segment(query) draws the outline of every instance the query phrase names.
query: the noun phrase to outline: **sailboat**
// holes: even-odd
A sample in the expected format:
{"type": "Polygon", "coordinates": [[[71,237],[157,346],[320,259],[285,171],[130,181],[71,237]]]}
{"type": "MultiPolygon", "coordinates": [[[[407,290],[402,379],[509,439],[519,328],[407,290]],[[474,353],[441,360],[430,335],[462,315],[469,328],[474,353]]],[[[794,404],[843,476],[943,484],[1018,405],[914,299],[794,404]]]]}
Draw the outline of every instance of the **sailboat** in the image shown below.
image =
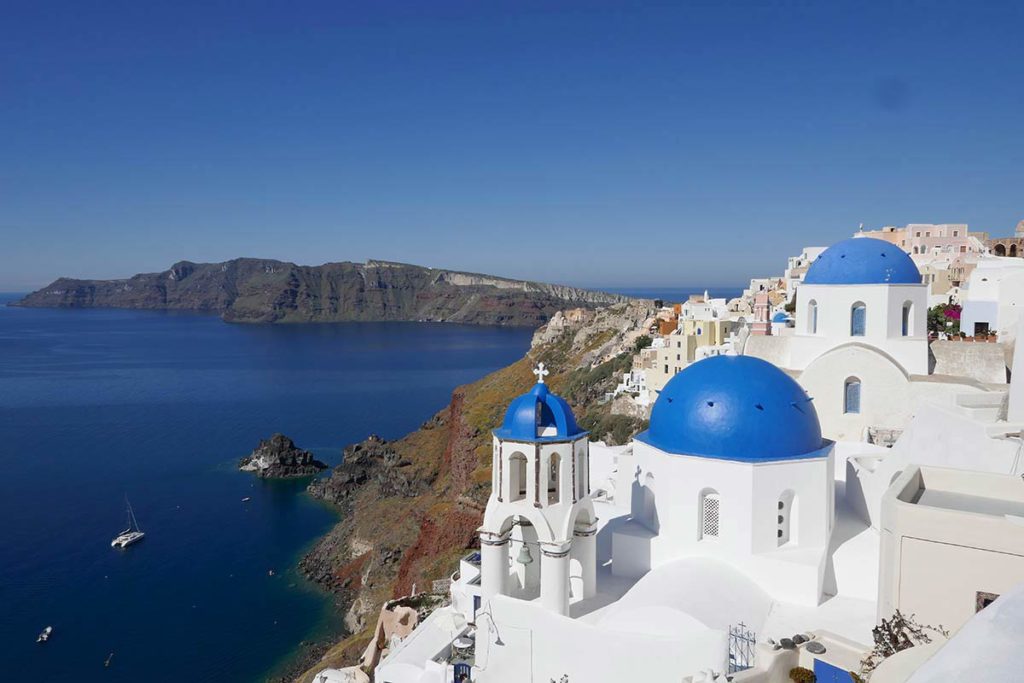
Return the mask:
{"type": "Polygon", "coordinates": [[[140,529],[132,508],[126,497],[125,499],[127,508],[127,528],[112,540],[111,547],[118,548],[124,548],[143,539],[145,535],[140,529]]]}

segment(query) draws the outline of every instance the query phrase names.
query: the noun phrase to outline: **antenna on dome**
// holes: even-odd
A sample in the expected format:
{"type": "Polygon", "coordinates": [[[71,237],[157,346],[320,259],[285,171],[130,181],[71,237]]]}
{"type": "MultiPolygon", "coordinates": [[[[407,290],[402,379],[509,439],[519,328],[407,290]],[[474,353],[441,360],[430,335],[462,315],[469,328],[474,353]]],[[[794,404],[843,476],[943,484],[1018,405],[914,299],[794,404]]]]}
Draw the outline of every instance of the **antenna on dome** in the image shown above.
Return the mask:
{"type": "Polygon", "coordinates": [[[545,383],[544,377],[551,373],[547,370],[543,362],[539,362],[536,368],[532,372],[537,376],[539,385],[545,383]]]}

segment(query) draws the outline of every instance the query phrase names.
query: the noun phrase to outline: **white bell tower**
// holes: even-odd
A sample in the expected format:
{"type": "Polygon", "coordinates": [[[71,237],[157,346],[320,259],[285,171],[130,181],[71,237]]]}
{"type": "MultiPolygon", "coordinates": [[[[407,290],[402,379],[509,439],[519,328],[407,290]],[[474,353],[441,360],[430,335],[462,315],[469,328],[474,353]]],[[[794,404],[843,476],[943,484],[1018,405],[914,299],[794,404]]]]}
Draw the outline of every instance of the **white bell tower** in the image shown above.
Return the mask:
{"type": "Polygon", "coordinates": [[[568,616],[571,603],[594,595],[596,579],[596,520],[590,496],[588,433],[580,429],[567,402],[549,391],[544,379],[549,372],[541,362],[534,371],[538,379],[531,391],[512,401],[500,428],[493,430],[492,490],[481,527],[481,593],[485,599],[499,594],[529,600],[538,599],[548,609],[568,616]]]}

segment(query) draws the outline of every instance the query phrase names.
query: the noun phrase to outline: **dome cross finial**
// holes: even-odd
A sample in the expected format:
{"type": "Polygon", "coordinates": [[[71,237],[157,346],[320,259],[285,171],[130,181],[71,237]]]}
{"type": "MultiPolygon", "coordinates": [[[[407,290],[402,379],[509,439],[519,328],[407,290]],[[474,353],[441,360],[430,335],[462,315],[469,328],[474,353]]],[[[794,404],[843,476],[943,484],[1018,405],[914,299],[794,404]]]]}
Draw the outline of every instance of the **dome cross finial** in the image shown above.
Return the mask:
{"type": "Polygon", "coordinates": [[[536,368],[532,372],[537,376],[537,380],[540,385],[545,383],[544,377],[551,373],[545,366],[543,362],[539,362],[536,368]]]}

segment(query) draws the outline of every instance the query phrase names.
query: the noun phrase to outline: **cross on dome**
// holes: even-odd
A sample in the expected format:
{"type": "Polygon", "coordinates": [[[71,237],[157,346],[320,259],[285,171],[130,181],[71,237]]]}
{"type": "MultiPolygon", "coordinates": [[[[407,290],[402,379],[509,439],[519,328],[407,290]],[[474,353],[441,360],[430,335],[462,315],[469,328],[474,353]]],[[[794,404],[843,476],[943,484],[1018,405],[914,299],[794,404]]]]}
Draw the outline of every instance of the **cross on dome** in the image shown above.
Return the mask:
{"type": "Polygon", "coordinates": [[[545,383],[544,377],[551,373],[547,370],[543,362],[539,362],[536,368],[532,372],[537,376],[539,385],[545,383]]]}

